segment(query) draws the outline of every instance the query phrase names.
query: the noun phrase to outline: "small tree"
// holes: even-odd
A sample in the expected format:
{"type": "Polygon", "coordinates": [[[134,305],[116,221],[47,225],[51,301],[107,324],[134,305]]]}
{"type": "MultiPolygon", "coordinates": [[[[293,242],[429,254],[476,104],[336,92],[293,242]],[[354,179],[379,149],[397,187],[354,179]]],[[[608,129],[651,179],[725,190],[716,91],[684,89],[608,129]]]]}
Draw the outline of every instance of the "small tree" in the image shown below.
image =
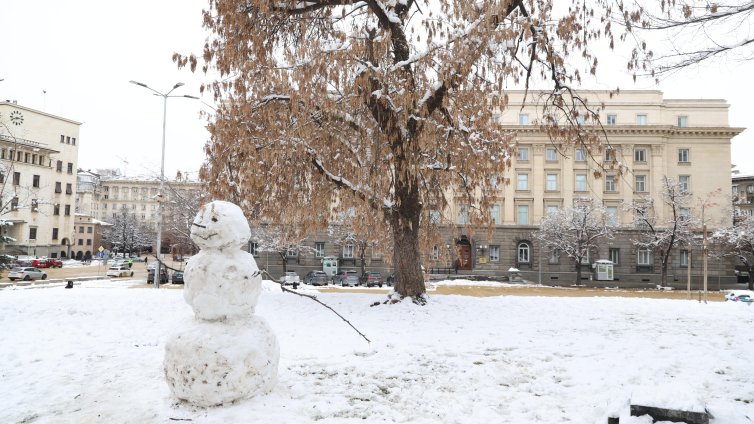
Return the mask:
{"type": "Polygon", "coordinates": [[[366,256],[369,249],[381,249],[383,253],[387,257],[386,251],[391,243],[390,234],[383,221],[369,214],[356,215],[351,209],[348,212],[340,214],[337,220],[328,229],[329,237],[336,245],[343,246],[348,244],[353,245],[355,252],[355,256],[359,258],[361,274],[366,271],[366,256]]]}
{"type": "Polygon", "coordinates": [[[163,223],[163,238],[172,249],[176,249],[181,253],[196,252],[198,249],[190,237],[191,227],[200,207],[204,202],[206,196],[204,192],[198,189],[194,190],[184,190],[168,182],[166,185],[168,196],[164,204],[163,223]]]}
{"type": "Polygon", "coordinates": [[[693,199],[692,194],[674,179],[664,176],[662,182],[662,188],[661,197],[664,213],[657,211],[654,199],[648,196],[630,203],[626,207],[634,216],[633,225],[637,235],[631,241],[640,249],[646,249],[660,256],[661,268],[661,280],[663,285],[667,283],[667,269],[672,250],[680,246],[688,245],[692,240],[694,228],[698,228],[699,220],[690,214],[690,205],[693,199]],[[667,217],[662,218],[661,214],[667,217]]]}
{"type": "Polygon", "coordinates": [[[261,251],[274,252],[279,255],[283,266],[283,273],[287,272],[288,261],[292,254],[299,255],[303,253],[310,253],[314,252],[314,248],[304,244],[308,237],[301,227],[294,226],[272,225],[260,225],[252,228],[251,240],[257,243],[257,249],[261,251]]]}
{"type": "Polygon", "coordinates": [[[154,239],[154,230],[148,225],[137,220],[133,214],[129,214],[126,209],[122,209],[115,219],[111,226],[103,233],[103,239],[109,246],[111,250],[118,252],[131,254],[135,251],[140,251],[149,247],[154,239]]]}
{"type": "Polygon", "coordinates": [[[539,230],[533,233],[533,237],[541,242],[550,250],[564,253],[574,261],[576,273],[576,284],[581,282],[582,262],[589,257],[589,253],[599,247],[598,241],[613,238],[613,231],[607,224],[607,213],[603,206],[595,203],[593,199],[580,199],[573,207],[561,209],[548,215],[543,219],[539,230]]]}
{"type": "Polygon", "coordinates": [[[736,220],[734,226],[717,230],[711,235],[711,241],[721,246],[720,254],[736,256],[746,268],[749,274],[748,290],[754,290],[754,282],[752,272],[754,269],[754,216],[746,216],[736,220]]]}

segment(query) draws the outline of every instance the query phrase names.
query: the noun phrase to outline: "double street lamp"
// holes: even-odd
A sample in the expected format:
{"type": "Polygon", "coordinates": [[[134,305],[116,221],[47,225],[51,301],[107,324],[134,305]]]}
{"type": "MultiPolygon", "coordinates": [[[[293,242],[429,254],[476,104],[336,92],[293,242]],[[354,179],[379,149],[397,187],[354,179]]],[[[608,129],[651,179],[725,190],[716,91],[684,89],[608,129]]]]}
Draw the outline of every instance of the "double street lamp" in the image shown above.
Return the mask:
{"type": "Polygon", "coordinates": [[[146,85],[146,84],[131,80],[130,83],[143,87],[152,91],[155,96],[159,96],[163,98],[163,121],[162,136],[161,165],[159,186],[158,199],[157,234],[156,241],[156,255],[158,264],[155,270],[154,279],[155,288],[159,288],[162,265],[160,257],[161,245],[161,237],[163,212],[164,188],[164,172],[165,150],[166,121],[167,99],[171,97],[183,97],[191,99],[199,99],[198,97],[187,95],[170,95],[174,90],[184,85],[183,83],[176,83],[171,90],[166,93],[162,93],[146,85]]]}

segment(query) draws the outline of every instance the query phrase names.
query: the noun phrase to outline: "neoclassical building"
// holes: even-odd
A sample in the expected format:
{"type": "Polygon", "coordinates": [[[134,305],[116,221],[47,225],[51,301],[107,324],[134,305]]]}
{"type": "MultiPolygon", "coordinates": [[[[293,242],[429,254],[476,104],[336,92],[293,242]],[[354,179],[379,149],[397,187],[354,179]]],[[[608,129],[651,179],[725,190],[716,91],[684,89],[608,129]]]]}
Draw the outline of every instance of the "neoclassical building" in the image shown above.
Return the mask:
{"type": "MultiPolygon", "coordinates": [[[[561,146],[554,144],[539,124],[543,119],[539,92],[529,92],[525,102],[523,91],[507,91],[509,104],[503,111],[495,114],[493,118],[515,134],[515,156],[506,174],[489,178],[507,179],[510,184],[500,184],[496,199],[489,212],[494,222],[491,228],[476,229],[470,224],[464,197],[448,192],[449,206],[443,211],[427,209],[427,220],[440,224],[441,241],[425,253],[424,267],[437,272],[506,277],[510,268],[520,269],[525,279],[546,283],[573,282],[576,266],[570,258],[547,251],[534,241],[532,234],[548,211],[568,207],[586,197],[604,205],[616,230],[615,238],[604,242],[598,250],[590,253],[589,263],[583,263],[583,278],[590,278],[591,264],[600,259],[613,260],[616,279],[657,283],[660,275],[659,259],[650,252],[637,249],[630,239],[635,238],[631,214],[623,206],[636,199],[653,198],[659,222],[671,213],[661,202],[663,177],[670,177],[677,181],[697,199],[713,196],[717,206],[705,208],[705,217],[709,230],[731,225],[731,139],[745,129],[729,127],[728,118],[729,103],[719,99],[665,99],[661,91],[623,91],[612,96],[606,91],[581,92],[598,111],[607,141],[603,149],[588,151],[582,146],[561,146]],[[621,166],[621,172],[610,168],[610,163],[621,166]]],[[[314,269],[321,269],[324,256],[336,256],[342,269],[359,269],[353,246],[335,244],[323,233],[308,240],[311,253],[291,253],[287,267],[302,274],[314,269]]],[[[701,255],[695,245],[674,250],[669,266],[669,278],[684,282],[690,266],[694,281],[699,281],[702,272],[701,255]]],[[[281,272],[279,255],[256,251],[253,239],[249,248],[272,274],[281,272]]],[[[377,271],[391,272],[379,249],[370,249],[366,266],[377,271]]],[[[711,261],[707,275],[733,278],[733,264],[711,261]]],[[[699,202],[692,202],[687,213],[700,215],[699,202]]]]}
{"type": "MultiPolygon", "coordinates": [[[[500,186],[498,200],[490,212],[495,222],[494,231],[472,231],[466,224],[465,205],[458,200],[443,212],[445,222],[454,223],[446,231],[445,245],[436,247],[430,258],[431,266],[460,268],[463,272],[486,274],[504,274],[511,266],[520,269],[529,279],[549,281],[569,278],[575,266],[570,259],[544,251],[533,240],[531,234],[548,211],[571,206],[580,199],[588,198],[604,204],[617,235],[596,252],[590,252],[590,261],[605,259],[615,262],[615,274],[624,278],[656,281],[659,270],[658,259],[649,252],[637,250],[632,244],[632,215],[623,207],[628,203],[648,197],[654,198],[658,222],[669,219],[670,212],[661,200],[663,177],[670,177],[677,181],[699,201],[689,205],[687,212],[701,217],[700,203],[703,198],[715,197],[719,206],[705,208],[705,220],[710,230],[731,224],[730,197],[731,171],[730,143],[732,138],[744,130],[728,126],[728,102],[717,99],[665,99],[661,91],[623,91],[611,97],[607,91],[582,92],[591,105],[600,106],[599,114],[608,142],[603,149],[592,150],[591,154],[582,146],[557,146],[540,127],[542,109],[537,92],[531,92],[523,103],[523,92],[508,92],[509,106],[495,118],[516,134],[516,154],[507,175],[511,184],[500,186]],[[620,164],[623,170],[610,169],[610,164],[620,164]],[[450,253],[445,255],[437,254],[446,250],[450,253]]],[[[679,248],[671,262],[670,275],[686,277],[689,252],[679,248]]],[[[691,261],[692,275],[701,271],[701,261],[691,261]]],[[[712,273],[732,273],[732,269],[713,269],[712,273]]]]}
{"type": "Polygon", "coordinates": [[[13,224],[5,229],[6,234],[16,240],[4,246],[5,254],[14,255],[69,257],[74,238],[74,208],[80,122],[26,107],[10,101],[0,102],[0,195],[2,199],[0,218],[13,224]]]}

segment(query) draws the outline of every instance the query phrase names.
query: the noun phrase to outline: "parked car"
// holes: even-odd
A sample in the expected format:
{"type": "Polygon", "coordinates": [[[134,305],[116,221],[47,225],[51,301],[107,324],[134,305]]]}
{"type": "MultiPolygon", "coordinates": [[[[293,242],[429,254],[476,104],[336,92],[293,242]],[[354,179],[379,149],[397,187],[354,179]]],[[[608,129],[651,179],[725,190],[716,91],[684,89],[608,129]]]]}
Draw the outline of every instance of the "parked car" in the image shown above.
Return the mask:
{"type": "Polygon", "coordinates": [[[726,294],[725,299],[726,301],[743,302],[754,302],[754,292],[747,290],[732,290],[726,294]]]}
{"type": "MultiPolygon", "coordinates": [[[[168,274],[166,269],[162,268],[160,270],[160,284],[167,284],[168,280],[168,274]]],[[[155,269],[153,268],[149,270],[148,269],[147,282],[149,284],[153,284],[154,282],[155,269]]]]}
{"type": "Polygon", "coordinates": [[[288,271],[281,277],[280,282],[284,284],[285,285],[297,285],[300,283],[300,279],[297,273],[292,271],[288,271]]]}
{"type": "Polygon", "coordinates": [[[183,271],[175,271],[172,275],[171,280],[172,284],[184,284],[183,271]]]}
{"type": "Polygon", "coordinates": [[[359,283],[370,287],[377,286],[381,287],[384,283],[383,278],[379,272],[367,271],[361,276],[359,283]]]}
{"type": "Polygon", "coordinates": [[[333,277],[333,284],[338,284],[342,286],[357,286],[359,283],[359,279],[357,271],[349,271],[341,270],[336,273],[333,277]]]}
{"type": "Polygon", "coordinates": [[[323,271],[310,271],[304,278],[304,284],[317,285],[317,286],[322,285],[327,285],[330,280],[328,275],[323,271]]]}
{"type": "Polygon", "coordinates": [[[32,267],[13,267],[8,274],[8,278],[12,281],[19,279],[26,281],[39,279],[44,280],[47,278],[47,274],[40,270],[36,268],[32,267]]]}
{"type": "Polygon", "coordinates": [[[117,266],[111,266],[106,273],[106,276],[111,277],[132,277],[134,273],[130,269],[127,265],[119,265],[117,266]]]}
{"type": "Polygon", "coordinates": [[[31,267],[38,268],[62,268],[63,264],[62,262],[56,259],[52,258],[48,258],[44,259],[36,259],[31,262],[31,267]]]}

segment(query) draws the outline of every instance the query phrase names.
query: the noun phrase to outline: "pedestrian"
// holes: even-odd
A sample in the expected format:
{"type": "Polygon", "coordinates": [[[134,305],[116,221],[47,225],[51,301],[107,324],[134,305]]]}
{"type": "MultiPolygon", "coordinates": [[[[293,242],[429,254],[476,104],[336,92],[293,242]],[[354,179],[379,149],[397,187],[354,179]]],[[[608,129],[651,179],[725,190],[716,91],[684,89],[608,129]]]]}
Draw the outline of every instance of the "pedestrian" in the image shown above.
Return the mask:
{"type": "Polygon", "coordinates": [[[72,289],[73,287],[73,282],[74,281],[70,280],[66,283],[68,284],[64,287],[67,289],[72,289]]]}
{"type": "Polygon", "coordinates": [[[129,257],[128,261],[128,265],[129,269],[131,269],[133,264],[133,259],[129,257]]]}

